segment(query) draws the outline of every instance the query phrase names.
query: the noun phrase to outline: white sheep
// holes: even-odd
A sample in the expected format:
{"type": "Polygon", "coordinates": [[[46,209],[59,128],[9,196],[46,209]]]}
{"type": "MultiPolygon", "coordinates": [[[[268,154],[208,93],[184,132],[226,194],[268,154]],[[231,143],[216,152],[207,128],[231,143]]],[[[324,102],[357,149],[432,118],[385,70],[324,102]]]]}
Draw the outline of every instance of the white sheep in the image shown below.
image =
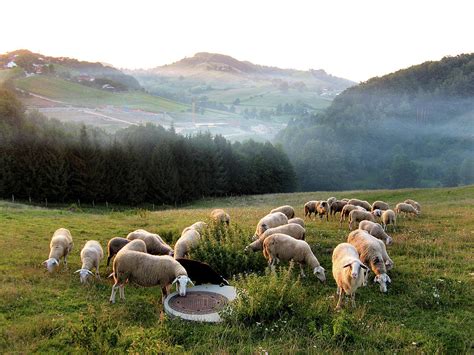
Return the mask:
{"type": "Polygon", "coordinates": [[[376,221],[376,217],[380,217],[381,216],[381,212],[380,210],[376,210],[372,212],[356,210],[354,210],[349,213],[349,228],[351,231],[354,224],[357,225],[360,221],[367,220],[374,222],[376,221]]]}
{"type": "Polygon", "coordinates": [[[286,215],[289,220],[295,216],[295,212],[293,207],[289,205],[283,205],[285,206],[280,206],[276,208],[271,210],[270,213],[280,212],[286,215]]]}
{"type": "Polygon", "coordinates": [[[381,217],[383,229],[386,231],[387,229],[387,225],[391,224],[392,226],[393,224],[393,229],[395,232],[396,228],[396,216],[394,211],[390,209],[388,209],[382,213],[382,217],[381,217]]]}
{"type": "Polygon", "coordinates": [[[131,241],[136,239],[140,239],[144,241],[147,247],[147,253],[154,255],[169,255],[173,256],[173,249],[157,234],[151,233],[143,229],[139,229],[132,232],[127,235],[127,239],[131,241]]]}
{"type": "Polygon", "coordinates": [[[150,287],[160,285],[162,292],[162,304],[168,295],[170,286],[176,283],[177,290],[180,296],[185,296],[187,283],[193,284],[189,278],[185,269],[181,264],[169,256],[157,256],[132,250],[121,250],[114,259],[113,266],[113,275],[115,283],[112,287],[110,302],[115,303],[116,290],[119,289],[121,299],[125,299],[124,288],[126,282],[132,282],[141,286],[150,287]]]}
{"type": "Polygon", "coordinates": [[[290,236],[277,233],[266,238],[263,243],[263,253],[269,264],[272,270],[275,270],[275,264],[281,261],[288,261],[292,260],[300,265],[301,275],[305,276],[303,268],[303,265],[309,265],[311,269],[318,279],[323,282],[325,281],[325,269],[321,267],[319,261],[313,253],[308,243],[302,240],[297,240],[290,236]]]}
{"type": "Polygon", "coordinates": [[[359,223],[359,229],[365,230],[366,231],[370,234],[378,239],[382,240],[387,245],[391,245],[393,241],[392,237],[391,237],[386,233],[381,225],[368,220],[364,220],[359,223]]]}
{"type": "Polygon", "coordinates": [[[228,227],[230,223],[230,215],[223,210],[221,209],[215,209],[211,212],[210,216],[212,220],[214,220],[215,223],[225,223],[228,227]]]}
{"type": "Polygon", "coordinates": [[[278,233],[288,235],[296,239],[303,240],[305,239],[305,229],[298,224],[292,223],[288,223],[290,224],[283,225],[276,227],[268,229],[256,240],[247,246],[246,245],[245,251],[251,250],[256,251],[263,250],[263,243],[265,239],[271,235],[278,233]]]}
{"type": "Polygon", "coordinates": [[[391,259],[384,261],[384,256],[388,258],[384,243],[363,230],[358,229],[351,232],[348,236],[347,242],[354,246],[359,254],[359,257],[362,263],[369,266],[370,268],[376,275],[374,281],[380,283],[380,292],[387,292],[387,283],[391,282],[390,278],[387,274],[387,266],[393,266],[391,259]]]}
{"type": "Polygon", "coordinates": [[[351,199],[348,201],[348,205],[349,204],[362,207],[367,211],[371,211],[372,207],[368,202],[364,200],[365,201],[358,199],[351,199]]]}
{"type": "Polygon", "coordinates": [[[410,204],[406,203],[398,203],[395,208],[395,211],[397,214],[398,215],[402,213],[405,215],[410,214],[417,216],[419,215],[419,211],[414,207],[410,204]]]}
{"type": "Polygon", "coordinates": [[[82,263],[81,269],[76,270],[75,273],[79,273],[81,283],[86,283],[89,275],[94,275],[91,271],[92,267],[96,269],[96,277],[100,278],[99,270],[99,266],[104,254],[101,246],[99,242],[94,240],[88,240],[82,249],[80,255],[82,263]]]}
{"type": "Polygon", "coordinates": [[[207,227],[207,223],[201,221],[197,221],[199,222],[196,222],[192,225],[188,227],[184,228],[181,234],[182,235],[190,229],[195,230],[199,233],[202,234],[203,230],[207,227]]]}
{"type": "Polygon", "coordinates": [[[190,250],[194,248],[198,245],[201,238],[200,233],[196,230],[190,227],[184,229],[181,237],[177,241],[174,247],[174,256],[177,260],[177,258],[184,258],[188,254],[190,250]]]}
{"type": "Polygon", "coordinates": [[[305,228],[305,223],[303,219],[301,218],[296,217],[292,218],[288,220],[288,224],[295,223],[293,224],[298,224],[304,228],[305,228]]]}
{"type": "Polygon", "coordinates": [[[379,209],[383,211],[388,210],[390,208],[388,204],[389,203],[387,203],[383,201],[375,201],[372,205],[372,206],[371,210],[374,211],[374,210],[379,209]]]}
{"type": "Polygon", "coordinates": [[[340,309],[342,305],[344,294],[350,295],[352,306],[355,307],[355,293],[358,288],[362,286],[366,286],[367,284],[366,276],[368,272],[368,267],[363,264],[360,260],[359,255],[355,247],[348,243],[342,243],[337,245],[332,254],[332,272],[337,285],[337,293],[339,297],[336,309],[340,309]]]}
{"type": "Polygon", "coordinates": [[[262,234],[269,228],[273,228],[282,225],[288,224],[288,219],[286,215],[284,213],[280,212],[274,212],[276,213],[272,213],[268,214],[262,218],[260,220],[257,225],[255,233],[253,237],[253,241],[259,238],[261,234],[262,234]]]}
{"type": "Polygon", "coordinates": [[[418,202],[411,199],[408,199],[403,202],[411,205],[419,212],[417,213],[421,213],[421,206],[418,202]]]}
{"type": "Polygon", "coordinates": [[[41,264],[46,267],[49,272],[53,272],[59,264],[61,256],[64,258],[64,264],[67,268],[67,256],[71,251],[73,247],[73,243],[72,236],[69,230],[64,228],[58,228],[54,233],[50,242],[50,251],[48,259],[41,264]]]}
{"type": "Polygon", "coordinates": [[[139,239],[134,239],[136,240],[129,241],[129,243],[128,243],[119,250],[117,254],[123,251],[131,250],[134,251],[145,253],[147,253],[147,249],[146,244],[143,240],[139,239]]]}
{"type": "Polygon", "coordinates": [[[344,205],[341,211],[340,223],[340,227],[342,226],[342,222],[345,221],[346,217],[348,217],[350,212],[354,210],[366,211],[363,207],[352,205],[346,203],[346,205],[344,205]]]}

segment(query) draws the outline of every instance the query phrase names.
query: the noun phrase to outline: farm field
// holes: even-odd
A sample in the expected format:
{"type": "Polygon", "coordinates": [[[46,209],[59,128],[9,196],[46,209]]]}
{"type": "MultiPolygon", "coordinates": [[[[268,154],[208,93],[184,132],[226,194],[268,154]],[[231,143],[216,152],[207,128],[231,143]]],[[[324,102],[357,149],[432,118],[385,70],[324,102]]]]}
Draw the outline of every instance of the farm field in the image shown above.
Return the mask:
{"type": "Polygon", "coordinates": [[[353,352],[471,353],[474,345],[474,185],[458,188],[296,193],[205,199],[180,208],[158,211],[120,208],[110,209],[67,206],[50,209],[0,201],[0,248],[3,254],[0,263],[0,353],[61,352],[93,352],[238,353],[353,352]],[[395,242],[387,249],[396,266],[389,273],[392,281],[387,294],[381,294],[378,286],[371,283],[357,292],[357,307],[336,311],[335,283],[331,271],[331,252],[337,244],[345,241],[349,232],[346,222],[341,229],[338,220],[305,220],[307,225],[306,239],[326,272],[327,280],[323,285],[307,270],[307,278],[299,278],[299,268],[283,264],[274,275],[268,271],[261,253],[244,253],[243,248],[249,243],[258,220],[276,206],[287,204],[294,206],[298,217],[303,217],[303,204],[309,200],[326,199],[331,196],[387,201],[392,207],[409,197],[422,203],[422,214],[418,217],[398,218],[398,231],[390,233],[395,242]],[[218,324],[198,324],[161,316],[161,292],[159,288],[125,287],[126,300],[110,306],[109,299],[112,283],[104,260],[100,268],[101,279],[84,286],[74,272],[81,267],[79,252],[88,239],[99,240],[105,251],[107,241],[112,237],[125,236],[134,229],[143,228],[161,235],[167,242],[174,244],[183,228],[199,220],[207,221],[211,209],[220,207],[231,215],[231,228],[211,227],[192,257],[208,262],[221,272],[240,292],[240,299],[224,312],[225,322],[218,324]],[[48,257],[50,237],[61,226],[72,232],[75,246],[69,258],[69,268],[49,275],[40,264],[48,257]]]}

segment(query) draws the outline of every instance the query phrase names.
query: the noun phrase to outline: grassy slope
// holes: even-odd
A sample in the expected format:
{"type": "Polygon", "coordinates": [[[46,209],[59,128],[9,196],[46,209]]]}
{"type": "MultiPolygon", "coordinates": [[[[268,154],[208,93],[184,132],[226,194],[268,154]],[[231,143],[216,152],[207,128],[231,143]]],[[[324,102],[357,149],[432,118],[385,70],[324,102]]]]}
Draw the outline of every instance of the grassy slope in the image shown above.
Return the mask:
{"type": "MultiPolygon", "coordinates": [[[[311,276],[301,281],[301,296],[293,302],[306,306],[306,314],[250,325],[236,323],[215,325],[197,324],[168,319],[160,320],[159,288],[146,289],[130,286],[126,287],[127,300],[112,306],[108,304],[111,282],[104,277],[109,273],[102,267],[102,279],[89,286],[81,286],[73,271],[80,267],[79,252],[86,239],[98,239],[105,248],[107,239],[116,236],[124,236],[133,229],[144,228],[161,234],[169,241],[177,239],[182,228],[198,220],[207,218],[210,209],[217,206],[226,208],[242,231],[242,238],[249,238],[258,220],[272,207],[288,203],[296,207],[298,216],[302,217],[302,206],[307,200],[328,198],[332,193],[304,193],[255,196],[200,201],[185,208],[150,213],[141,211],[111,212],[92,210],[77,212],[12,207],[8,202],[0,203],[0,248],[2,252],[0,270],[0,352],[69,351],[86,346],[94,351],[105,351],[111,346],[138,352],[236,352],[256,353],[265,350],[274,353],[316,350],[339,352],[343,351],[430,352],[468,352],[472,345],[474,324],[472,308],[474,303],[473,276],[474,186],[461,188],[416,190],[339,192],[333,194],[338,197],[358,197],[371,201],[381,199],[393,204],[410,196],[422,204],[423,213],[419,218],[399,220],[400,231],[392,234],[395,244],[388,250],[396,266],[390,273],[393,282],[387,295],[382,295],[374,284],[359,291],[357,309],[335,312],[335,285],[331,273],[331,249],[346,238],[348,229],[339,229],[337,221],[307,221],[307,239],[327,272],[328,282],[323,286],[311,276]],[[53,275],[46,274],[40,264],[47,256],[50,236],[57,227],[70,228],[75,241],[75,248],[70,258],[70,269],[53,275]]],[[[293,274],[296,283],[299,276],[293,274]]]]}
{"type": "Polygon", "coordinates": [[[22,74],[22,69],[17,67],[18,68],[10,69],[6,69],[0,70],[0,84],[2,84],[6,81],[22,74]]]}

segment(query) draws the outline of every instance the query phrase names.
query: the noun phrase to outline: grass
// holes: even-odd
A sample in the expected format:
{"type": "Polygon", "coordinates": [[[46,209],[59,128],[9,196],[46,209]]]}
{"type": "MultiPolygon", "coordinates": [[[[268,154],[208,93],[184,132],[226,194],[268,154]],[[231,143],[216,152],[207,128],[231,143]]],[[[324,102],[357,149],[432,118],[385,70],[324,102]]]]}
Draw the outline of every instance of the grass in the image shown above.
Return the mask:
{"type": "MultiPolygon", "coordinates": [[[[142,209],[125,209],[121,211],[87,208],[71,211],[66,208],[47,209],[0,201],[0,284],[0,353],[33,352],[92,352],[239,353],[367,352],[466,353],[472,352],[474,333],[473,253],[474,249],[474,186],[457,188],[437,189],[421,189],[280,194],[202,200],[182,208],[153,212],[142,209]],[[115,236],[124,236],[131,230],[142,228],[158,233],[171,244],[177,239],[182,229],[198,220],[207,220],[211,207],[223,207],[231,214],[233,228],[222,237],[218,237],[222,231],[210,230],[208,246],[231,253],[243,261],[233,269],[246,269],[248,260],[241,249],[253,232],[258,219],[276,205],[289,204],[295,206],[298,216],[302,216],[303,203],[311,199],[326,199],[332,195],[339,197],[356,197],[371,201],[382,199],[393,205],[409,197],[421,202],[423,211],[419,218],[399,218],[400,230],[392,234],[395,244],[387,249],[396,266],[390,273],[392,281],[387,294],[381,294],[373,284],[358,291],[356,309],[347,308],[336,313],[335,285],[331,272],[331,251],[337,244],[344,241],[348,233],[347,227],[340,229],[336,221],[307,220],[307,240],[326,271],[327,283],[323,285],[312,275],[300,280],[297,270],[284,266],[275,274],[267,273],[262,255],[251,255],[254,272],[233,276],[231,283],[240,289],[241,296],[233,308],[225,313],[226,321],[218,325],[190,323],[161,316],[160,289],[126,286],[126,301],[109,306],[111,281],[105,277],[110,271],[101,265],[101,279],[86,286],[80,285],[78,276],[72,273],[80,267],[79,252],[86,240],[97,239],[105,247],[107,240],[115,236]],[[48,255],[50,235],[61,226],[71,230],[76,245],[69,259],[69,270],[63,270],[51,275],[44,272],[40,264],[48,255]]],[[[212,249],[203,247],[198,251],[202,258],[218,260],[212,249]]]]}

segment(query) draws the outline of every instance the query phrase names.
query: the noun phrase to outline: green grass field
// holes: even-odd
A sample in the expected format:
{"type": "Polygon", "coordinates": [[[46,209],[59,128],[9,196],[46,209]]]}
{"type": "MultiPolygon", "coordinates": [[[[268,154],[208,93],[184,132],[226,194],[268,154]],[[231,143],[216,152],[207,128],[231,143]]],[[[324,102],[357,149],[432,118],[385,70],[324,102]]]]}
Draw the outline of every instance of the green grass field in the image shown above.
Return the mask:
{"type": "Polygon", "coordinates": [[[472,353],[474,344],[474,241],[474,185],[463,188],[305,193],[266,195],[202,200],[182,208],[151,212],[143,209],[107,210],[103,208],[72,209],[68,208],[46,209],[0,201],[0,247],[2,254],[0,261],[0,353],[62,352],[203,353],[321,353],[325,352],[392,353],[472,353]],[[336,312],[335,285],[331,271],[331,254],[334,247],[345,240],[348,233],[347,224],[341,229],[337,220],[307,220],[307,240],[326,271],[327,283],[322,285],[312,274],[301,280],[297,271],[285,265],[274,274],[265,271],[265,263],[261,254],[247,255],[242,250],[252,234],[259,219],[275,206],[289,204],[294,205],[298,216],[302,218],[304,203],[311,199],[325,199],[333,195],[339,198],[356,197],[372,201],[380,199],[393,205],[409,197],[421,202],[422,214],[417,218],[402,218],[398,219],[399,231],[391,233],[395,243],[387,250],[396,264],[390,274],[392,281],[387,294],[382,294],[374,283],[357,291],[357,307],[336,312]],[[221,324],[199,324],[161,317],[161,291],[157,288],[142,288],[129,285],[125,288],[126,300],[110,306],[111,279],[105,278],[111,271],[101,264],[101,279],[83,287],[74,271],[80,267],[80,251],[86,240],[97,239],[105,249],[107,240],[139,228],[158,233],[171,244],[178,238],[182,229],[198,220],[208,220],[209,211],[216,206],[228,210],[232,219],[230,231],[211,229],[198,253],[222,270],[227,264],[226,274],[247,271],[246,275],[231,277],[231,283],[242,291],[242,296],[221,324]],[[40,264],[48,257],[50,235],[60,226],[71,230],[75,245],[69,260],[69,269],[49,275],[40,264]]]}

